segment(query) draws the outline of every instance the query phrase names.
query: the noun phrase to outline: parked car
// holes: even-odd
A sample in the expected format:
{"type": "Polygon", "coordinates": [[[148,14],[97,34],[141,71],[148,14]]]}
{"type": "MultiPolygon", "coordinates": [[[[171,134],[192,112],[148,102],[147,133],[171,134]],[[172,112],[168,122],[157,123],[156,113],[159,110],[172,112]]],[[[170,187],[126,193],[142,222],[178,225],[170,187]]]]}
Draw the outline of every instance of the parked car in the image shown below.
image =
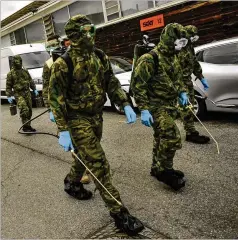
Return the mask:
{"type": "MultiPolygon", "coordinates": [[[[129,96],[129,88],[132,71],[132,67],[131,60],[124,57],[114,56],[110,56],[112,57],[109,57],[112,68],[115,75],[119,80],[121,84],[122,88],[125,92],[129,98],[133,107],[136,107],[136,102],[135,104],[134,98],[129,96]]],[[[123,114],[124,114],[124,111],[116,104],[110,101],[108,97],[107,99],[107,103],[106,101],[105,106],[112,106],[118,113],[123,114]]]]}
{"type": "Polygon", "coordinates": [[[195,51],[197,58],[201,65],[203,72],[204,77],[206,78],[208,82],[210,87],[205,95],[202,85],[199,80],[195,81],[195,77],[193,74],[193,79],[195,94],[199,97],[196,97],[196,102],[195,106],[196,110],[198,116],[204,116],[207,111],[232,112],[238,112],[238,37],[233,38],[214,42],[196,47],[195,51]]]}

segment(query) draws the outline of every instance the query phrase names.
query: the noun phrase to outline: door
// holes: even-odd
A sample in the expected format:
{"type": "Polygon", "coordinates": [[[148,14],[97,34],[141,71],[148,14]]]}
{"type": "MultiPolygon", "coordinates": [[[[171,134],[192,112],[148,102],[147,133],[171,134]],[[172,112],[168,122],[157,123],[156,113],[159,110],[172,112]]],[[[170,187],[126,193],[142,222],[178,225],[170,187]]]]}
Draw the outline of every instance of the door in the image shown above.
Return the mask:
{"type": "Polygon", "coordinates": [[[207,79],[210,86],[208,93],[209,98],[215,102],[217,106],[223,107],[227,107],[230,105],[234,105],[238,106],[238,42],[236,43],[232,43],[218,46],[203,50],[203,51],[198,54],[198,60],[199,60],[203,70],[203,76],[207,79]]]}

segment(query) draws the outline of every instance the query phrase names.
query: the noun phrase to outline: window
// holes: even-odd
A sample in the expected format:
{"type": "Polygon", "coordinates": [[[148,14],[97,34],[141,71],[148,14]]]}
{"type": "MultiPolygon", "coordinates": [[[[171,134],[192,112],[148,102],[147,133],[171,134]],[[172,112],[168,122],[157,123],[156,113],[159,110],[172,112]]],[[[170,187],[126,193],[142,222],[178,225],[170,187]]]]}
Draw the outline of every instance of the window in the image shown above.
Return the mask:
{"type": "Polygon", "coordinates": [[[69,6],[69,11],[71,16],[74,16],[78,14],[83,14],[87,16],[92,22],[92,23],[96,25],[104,22],[103,10],[102,5],[102,1],[77,1],[70,5],[69,6]]]}
{"type": "Polygon", "coordinates": [[[160,6],[168,3],[173,1],[175,0],[158,0],[160,1],[155,1],[155,5],[158,6],[160,6]]]}
{"type": "Polygon", "coordinates": [[[202,57],[199,55],[200,60],[204,62],[216,64],[238,64],[238,43],[231,43],[233,44],[229,44],[221,46],[211,48],[203,51],[202,57]]]}
{"type": "Polygon", "coordinates": [[[15,35],[14,32],[11,32],[10,35],[10,39],[11,45],[16,45],[15,35]]]}
{"type": "Polygon", "coordinates": [[[13,33],[15,33],[15,37],[16,43],[17,45],[22,44],[26,44],[26,40],[25,35],[24,28],[21,28],[17,30],[13,33]]]}
{"type": "Polygon", "coordinates": [[[121,0],[120,3],[122,15],[124,17],[131,14],[141,11],[151,8],[153,8],[153,1],[141,0],[135,0],[127,1],[121,0]]]}
{"type": "Polygon", "coordinates": [[[4,47],[11,46],[11,42],[10,35],[8,34],[2,37],[1,38],[1,48],[4,47]]]}
{"type": "Polygon", "coordinates": [[[119,10],[119,2],[117,1],[108,0],[104,0],[106,12],[108,22],[109,21],[110,21],[114,19],[116,19],[120,17],[119,10]]]}
{"type": "Polygon", "coordinates": [[[118,74],[130,71],[132,71],[132,65],[128,60],[121,58],[118,57],[114,58],[116,57],[112,57],[111,56],[110,61],[112,68],[114,74],[118,74]]]}
{"type": "Polygon", "coordinates": [[[57,11],[52,14],[53,23],[54,23],[55,34],[57,34],[61,36],[65,35],[64,27],[66,22],[69,20],[68,8],[66,7],[64,8],[63,8],[57,11]]]}
{"type": "Polygon", "coordinates": [[[26,26],[25,29],[27,38],[27,42],[29,43],[38,42],[45,40],[45,35],[43,23],[41,19],[40,19],[26,26]]]}
{"type": "Polygon", "coordinates": [[[44,51],[40,52],[35,52],[20,54],[24,68],[29,69],[42,68],[47,60],[51,57],[50,56],[47,51],[44,51]]]}
{"type": "Polygon", "coordinates": [[[8,57],[3,57],[5,58],[1,58],[1,74],[3,75],[7,74],[10,70],[9,64],[10,66],[8,57]]]}

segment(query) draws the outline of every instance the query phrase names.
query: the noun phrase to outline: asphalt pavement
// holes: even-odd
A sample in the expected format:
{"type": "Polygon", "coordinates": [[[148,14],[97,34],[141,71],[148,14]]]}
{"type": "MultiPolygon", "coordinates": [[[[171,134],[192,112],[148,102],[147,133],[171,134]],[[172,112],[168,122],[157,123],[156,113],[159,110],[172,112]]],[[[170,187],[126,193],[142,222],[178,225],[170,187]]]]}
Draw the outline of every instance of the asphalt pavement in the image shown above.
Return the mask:
{"type": "MultiPolygon", "coordinates": [[[[143,126],[140,122],[132,125],[125,124],[125,117],[107,109],[104,113],[104,130],[102,142],[107,157],[110,163],[113,176],[113,182],[120,192],[123,201],[133,215],[139,218],[147,227],[161,238],[220,238],[233,239],[238,237],[238,114],[210,114],[208,119],[204,122],[215,138],[219,142],[220,154],[218,155],[214,141],[206,145],[196,145],[184,141],[185,135],[181,122],[177,122],[183,138],[183,148],[177,152],[174,161],[174,167],[181,170],[185,173],[187,181],[185,189],[175,192],[149,175],[150,171],[153,135],[152,129],[143,126]]],[[[63,181],[70,168],[71,154],[63,151],[60,147],[55,137],[46,135],[37,135],[27,136],[17,133],[20,126],[19,116],[10,116],[9,105],[3,104],[1,108],[2,117],[1,126],[1,222],[1,239],[72,239],[93,238],[94,234],[112,225],[112,221],[97,190],[90,201],[78,201],[66,195],[63,189],[63,181]]],[[[48,113],[31,123],[37,130],[56,134],[57,130],[55,125],[50,122],[48,113]]],[[[46,108],[33,108],[34,117],[46,108]]],[[[196,123],[197,128],[201,133],[206,134],[200,124],[196,123]]],[[[94,192],[94,183],[85,186],[94,192]]]]}

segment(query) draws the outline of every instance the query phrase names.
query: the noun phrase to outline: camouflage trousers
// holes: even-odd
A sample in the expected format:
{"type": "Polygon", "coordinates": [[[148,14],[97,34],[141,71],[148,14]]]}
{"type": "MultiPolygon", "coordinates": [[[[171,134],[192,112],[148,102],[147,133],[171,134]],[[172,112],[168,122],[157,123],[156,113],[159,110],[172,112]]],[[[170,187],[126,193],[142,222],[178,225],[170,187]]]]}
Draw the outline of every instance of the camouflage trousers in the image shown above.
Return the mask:
{"type": "MultiPolygon", "coordinates": [[[[29,120],[31,119],[32,115],[32,102],[31,95],[30,91],[28,91],[21,94],[17,94],[16,98],[17,104],[18,109],[19,107],[20,112],[20,116],[23,124],[29,120]]],[[[24,126],[30,126],[31,124],[32,123],[28,123],[24,126]]]]}
{"type": "MultiPolygon", "coordinates": [[[[71,136],[75,150],[75,152],[77,155],[92,172],[98,179],[117,200],[121,202],[120,196],[118,190],[113,186],[111,176],[109,163],[106,158],[104,151],[100,143],[102,137],[103,121],[102,116],[103,115],[99,114],[92,117],[80,117],[76,120],[70,120],[68,123],[71,136]]],[[[103,200],[108,208],[110,212],[119,212],[121,207],[99,184],[94,178],[94,182],[103,200]]],[[[76,159],[74,159],[73,164],[68,175],[70,179],[74,182],[79,182],[81,179],[85,171],[85,167],[76,159]]]]}
{"type": "MultiPolygon", "coordinates": [[[[194,116],[191,111],[187,108],[184,108],[181,112],[181,118],[183,122],[184,128],[186,132],[187,135],[191,134],[191,133],[196,131],[194,123],[194,116]]],[[[192,82],[190,79],[190,83],[188,83],[186,84],[188,88],[188,93],[189,99],[192,105],[193,103],[194,105],[194,91],[192,82]]]]}
{"type": "Polygon", "coordinates": [[[177,109],[171,110],[167,109],[160,110],[153,112],[153,117],[154,121],[153,128],[154,132],[153,151],[152,168],[161,171],[165,169],[169,169],[173,168],[173,159],[175,155],[176,150],[181,149],[182,146],[180,133],[175,121],[178,115],[177,109]]]}

